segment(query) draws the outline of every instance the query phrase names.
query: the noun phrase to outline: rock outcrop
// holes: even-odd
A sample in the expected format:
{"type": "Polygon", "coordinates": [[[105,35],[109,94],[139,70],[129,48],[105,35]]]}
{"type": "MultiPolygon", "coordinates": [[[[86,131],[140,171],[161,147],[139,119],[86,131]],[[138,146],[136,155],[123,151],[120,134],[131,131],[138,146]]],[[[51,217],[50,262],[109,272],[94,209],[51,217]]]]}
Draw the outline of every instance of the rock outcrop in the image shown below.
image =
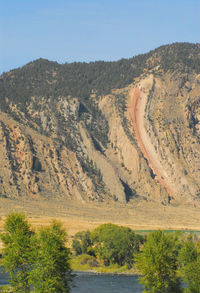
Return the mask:
{"type": "Polygon", "coordinates": [[[86,203],[88,201],[106,202],[119,201],[123,203],[141,200],[156,201],[166,204],[199,204],[200,194],[200,74],[197,60],[200,55],[199,45],[180,44],[161,48],[132,60],[123,60],[118,63],[93,63],[87,72],[86,65],[76,64],[68,66],[41,60],[33,62],[20,69],[3,74],[0,78],[0,163],[0,197],[20,197],[49,198],[56,197],[79,200],[86,203]],[[171,62],[174,55],[176,64],[171,62]]]}

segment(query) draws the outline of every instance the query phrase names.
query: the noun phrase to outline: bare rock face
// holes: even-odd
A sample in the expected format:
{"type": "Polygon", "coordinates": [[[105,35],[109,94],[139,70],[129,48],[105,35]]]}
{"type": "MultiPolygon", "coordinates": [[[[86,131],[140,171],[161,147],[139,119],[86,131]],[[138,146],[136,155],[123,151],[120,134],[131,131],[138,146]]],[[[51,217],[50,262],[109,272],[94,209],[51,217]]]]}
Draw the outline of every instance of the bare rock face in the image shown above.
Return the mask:
{"type": "MultiPolygon", "coordinates": [[[[185,117],[187,110],[189,100],[197,99],[191,90],[189,98],[187,88],[182,90],[179,94],[179,84],[170,77],[170,88],[166,82],[169,78],[167,75],[164,83],[160,78],[152,75],[143,78],[135,87],[132,98],[133,100],[132,105],[134,113],[132,115],[135,131],[137,138],[138,144],[152,171],[157,181],[166,189],[169,195],[169,200],[191,202],[198,198],[199,188],[199,182],[200,152],[198,138],[192,134],[190,125],[185,117]]],[[[193,87],[195,91],[200,92],[200,87],[194,82],[193,87]]]]}
{"type": "Polygon", "coordinates": [[[17,197],[51,198],[56,197],[78,200],[84,202],[92,201],[105,202],[119,201],[123,203],[128,201],[133,203],[137,200],[156,201],[165,204],[198,204],[200,197],[200,79],[198,61],[192,61],[199,59],[200,51],[199,46],[182,44],[163,47],[131,61],[123,60],[115,64],[93,63],[87,69],[86,65],[75,64],[68,67],[42,60],[31,63],[21,69],[12,71],[1,76],[0,81],[1,100],[0,105],[0,196],[12,198],[17,197]],[[170,63],[174,55],[175,63],[170,63]],[[119,76],[114,75],[119,71],[119,76]],[[183,59],[181,54],[185,54],[183,59]]]}

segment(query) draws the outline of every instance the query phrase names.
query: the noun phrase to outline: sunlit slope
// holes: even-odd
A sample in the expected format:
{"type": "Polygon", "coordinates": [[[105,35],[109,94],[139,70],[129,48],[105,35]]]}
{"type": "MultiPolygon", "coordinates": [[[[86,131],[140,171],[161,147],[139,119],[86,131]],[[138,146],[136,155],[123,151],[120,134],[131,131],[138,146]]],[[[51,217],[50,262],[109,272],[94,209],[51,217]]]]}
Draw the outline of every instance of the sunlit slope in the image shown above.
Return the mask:
{"type": "Polygon", "coordinates": [[[1,75],[0,80],[0,159],[1,163],[0,176],[0,196],[10,198],[23,196],[37,198],[56,198],[75,199],[81,202],[119,202],[155,201],[165,204],[198,204],[200,193],[200,49],[199,44],[178,43],[159,48],[146,54],[114,62],[103,62],[60,64],[41,59],[32,62],[23,67],[1,75]]]}

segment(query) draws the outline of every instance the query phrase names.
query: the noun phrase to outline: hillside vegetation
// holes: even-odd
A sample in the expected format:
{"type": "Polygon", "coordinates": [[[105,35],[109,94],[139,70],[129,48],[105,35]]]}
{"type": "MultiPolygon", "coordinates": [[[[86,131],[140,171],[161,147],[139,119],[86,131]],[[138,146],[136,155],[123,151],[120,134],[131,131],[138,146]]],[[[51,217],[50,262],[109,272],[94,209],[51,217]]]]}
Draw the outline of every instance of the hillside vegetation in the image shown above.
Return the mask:
{"type": "Polygon", "coordinates": [[[146,54],[113,62],[103,62],[60,64],[42,59],[31,62],[21,68],[0,75],[0,158],[3,168],[0,169],[0,196],[11,198],[24,196],[28,197],[45,198],[61,197],[78,200],[82,202],[94,201],[101,202],[134,202],[139,200],[156,201],[165,204],[198,204],[200,193],[200,152],[199,148],[200,130],[200,44],[176,43],[175,44],[163,46],[146,54]],[[164,174],[160,178],[155,167],[145,155],[134,129],[132,116],[133,98],[132,93],[136,87],[146,96],[145,113],[142,117],[146,135],[155,159],[160,164],[164,174]],[[168,185],[172,187],[170,192],[161,180],[163,176],[168,185]],[[150,78],[153,83],[146,83],[150,78]]]}

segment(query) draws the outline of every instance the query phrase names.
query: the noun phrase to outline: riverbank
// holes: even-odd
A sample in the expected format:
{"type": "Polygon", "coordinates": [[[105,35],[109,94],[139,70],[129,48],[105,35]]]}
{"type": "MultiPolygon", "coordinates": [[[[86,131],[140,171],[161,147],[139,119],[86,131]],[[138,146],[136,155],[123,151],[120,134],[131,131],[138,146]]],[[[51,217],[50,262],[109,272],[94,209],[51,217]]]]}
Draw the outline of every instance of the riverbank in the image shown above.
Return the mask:
{"type": "Polygon", "coordinates": [[[134,275],[139,275],[139,273],[134,267],[130,268],[129,269],[127,265],[121,266],[120,266],[116,264],[112,264],[108,266],[105,266],[102,261],[97,260],[95,257],[85,254],[81,255],[72,257],[71,262],[71,267],[73,271],[82,272],[94,273],[99,274],[115,274],[134,275]]]}

